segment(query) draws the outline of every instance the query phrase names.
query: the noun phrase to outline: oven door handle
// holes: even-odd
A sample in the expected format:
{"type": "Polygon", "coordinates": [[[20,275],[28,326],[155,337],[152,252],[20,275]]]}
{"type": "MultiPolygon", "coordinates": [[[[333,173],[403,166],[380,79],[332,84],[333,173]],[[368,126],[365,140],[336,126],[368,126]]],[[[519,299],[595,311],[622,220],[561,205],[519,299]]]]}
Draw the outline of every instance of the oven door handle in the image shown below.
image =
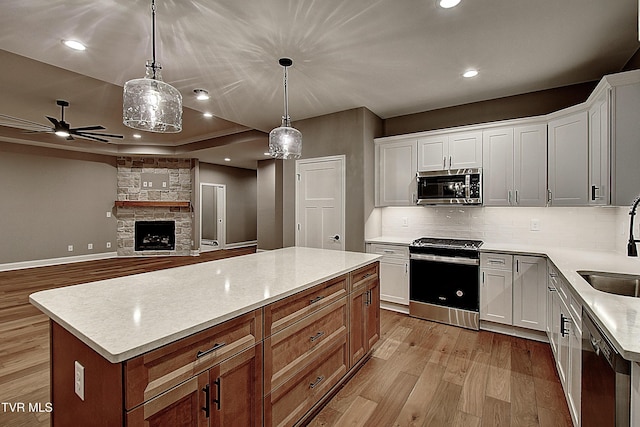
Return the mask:
{"type": "Polygon", "coordinates": [[[453,264],[474,265],[479,265],[479,259],[458,257],[451,257],[441,256],[426,254],[410,254],[410,259],[415,260],[421,260],[428,261],[449,263],[453,264]]]}

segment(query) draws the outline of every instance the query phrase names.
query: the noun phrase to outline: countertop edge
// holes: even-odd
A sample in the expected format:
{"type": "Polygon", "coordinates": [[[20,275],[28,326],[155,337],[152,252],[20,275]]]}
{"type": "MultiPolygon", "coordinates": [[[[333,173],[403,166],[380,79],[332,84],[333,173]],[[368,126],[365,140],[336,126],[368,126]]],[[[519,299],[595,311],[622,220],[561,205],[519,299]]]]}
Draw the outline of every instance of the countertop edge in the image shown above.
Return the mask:
{"type": "Polygon", "coordinates": [[[134,347],[121,352],[112,352],[102,346],[42,304],[37,298],[38,294],[49,291],[40,291],[29,295],[29,302],[58,324],[111,363],[120,363],[184,338],[260,308],[313,287],[319,284],[358,269],[381,259],[382,255],[366,253],[359,253],[369,259],[355,263],[348,268],[335,271],[323,277],[290,289],[239,309],[229,312],[193,326],[134,347]]]}

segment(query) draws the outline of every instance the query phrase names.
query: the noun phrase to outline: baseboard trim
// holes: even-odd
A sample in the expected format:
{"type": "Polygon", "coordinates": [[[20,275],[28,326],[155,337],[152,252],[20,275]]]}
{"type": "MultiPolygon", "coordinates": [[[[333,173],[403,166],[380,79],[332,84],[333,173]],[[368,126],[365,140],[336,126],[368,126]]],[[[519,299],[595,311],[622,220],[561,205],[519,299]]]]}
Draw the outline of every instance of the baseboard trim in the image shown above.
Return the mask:
{"type": "Polygon", "coordinates": [[[480,330],[484,330],[501,334],[515,336],[521,338],[528,339],[541,342],[548,343],[548,338],[545,332],[523,328],[510,325],[506,325],[482,320],[480,322],[480,330]]]}
{"type": "Polygon", "coordinates": [[[380,303],[380,308],[404,314],[409,314],[409,306],[381,300],[380,303]]]}
{"type": "Polygon", "coordinates": [[[24,269],[38,267],[57,265],[78,262],[105,259],[117,257],[117,252],[103,252],[105,253],[81,255],[66,257],[46,259],[0,264],[0,271],[4,271],[24,269]]]}

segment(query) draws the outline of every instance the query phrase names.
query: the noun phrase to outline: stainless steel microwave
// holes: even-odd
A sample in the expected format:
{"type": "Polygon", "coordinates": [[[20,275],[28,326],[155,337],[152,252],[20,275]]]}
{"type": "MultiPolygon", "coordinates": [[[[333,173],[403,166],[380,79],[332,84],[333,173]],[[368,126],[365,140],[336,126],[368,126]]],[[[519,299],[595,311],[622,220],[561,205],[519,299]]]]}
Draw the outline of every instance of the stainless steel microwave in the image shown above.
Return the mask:
{"type": "Polygon", "coordinates": [[[482,168],[476,168],[474,169],[465,169],[425,172],[417,172],[417,205],[423,205],[454,204],[475,205],[482,204],[482,168]]]}

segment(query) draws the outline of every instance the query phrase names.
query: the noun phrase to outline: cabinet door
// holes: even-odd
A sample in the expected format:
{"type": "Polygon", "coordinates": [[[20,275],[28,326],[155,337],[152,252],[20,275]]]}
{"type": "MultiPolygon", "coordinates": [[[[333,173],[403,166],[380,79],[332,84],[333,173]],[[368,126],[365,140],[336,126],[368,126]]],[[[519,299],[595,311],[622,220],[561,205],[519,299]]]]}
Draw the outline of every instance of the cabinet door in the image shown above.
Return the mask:
{"type": "Polygon", "coordinates": [[[480,319],[510,325],[512,324],[512,272],[509,270],[501,270],[483,269],[481,273],[480,302],[480,319]]]}
{"type": "Polygon", "coordinates": [[[549,148],[548,159],[549,190],[551,194],[550,204],[554,206],[583,206],[588,204],[587,192],[588,180],[588,161],[587,157],[588,147],[587,111],[548,122],[548,144],[549,148]]]}
{"type": "Polygon", "coordinates": [[[513,150],[514,136],[512,127],[483,131],[483,204],[486,206],[509,206],[513,204],[513,191],[514,187],[513,176],[514,168],[513,159],[513,150]]]}
{"type": "Polygon", "coordinates": [[[579,328],[572,322],[569,338],[569,384],[567,396],[568,405],[575,425],[581,425],[580,417],[581,413],[581,383],[582,377],[581,373],[582,365],[582,334],[579,328]]]}
{"type": "Polygon", "coordinates": [[[444,135],[429,137],[418,139],[418,163],[417,170],[422,172],[427,171],[439,171],[447,169],[449,168],[448,137],[444,135]]]}
{"type": "Polygon", "coordinates": [[[417,141],[413,139],[411,140],[377,144],[376,147],[376,206],[406,206],[415,204],[416,194],[417,141]]]}
{"type": "Polygon", "coordinates": [[[589,193],[589,205],[607,205],[609,202],[609,113],[608,92],[606,92],[601,100],[595,103],[589,110],[589,193]]]}
{"type": "Polygon", "coordinates": [[[523,126],[514,128],[514,184],[515,192],[513,196],[515,204],[519,206],[545,206],[547,198],[547,126],[543,125],[523,126]]]}
{"type": "Polygon", "coordinates": [[[365,334],[367,346],[366,349],[367,353],[379,339],[380,335],[380,286],[377,281],[371,283],[368,287],[365,303],[365,334]]]}
{"type": "Polygon", "coordinates": [[[380,300],[409,306],[409,275],[408,273],[409,263],[408,259],[388,257],[384,257],[380,263],[380,300]]]}
{"type": "Polygon", "coordinates": [[[352,292],[349,297],[350,305],[350,320],[349,359],[350,363],[349,368],[355,365],[367,352],[367,340],[365,327],[366,303],[368,296],[368,291],[367,287],[362,287],[352,292]]]}
{"type": "Polygon", "coordinates": [[[482,159],[482,131],[475,132],[453,133],[449,135],[449,169],[480,168],[483,166],[482,159]]]}
{"type": "Polygon", "coordinates": [[[569,358],[569,348],[570,320],[569,312],[566,306],[558,295],[557,302],[558,317],[556,319],[558,330],[558,337],[557,360],[556,360],[559,376],[564,389],[566,390],[568,386],[569,358]]]}
{"type": "Polygon", "coordinates": [[[261,343],[223,362],[210,370],[210,410],[212,426],[262,426],[262,415],[263,390],[262,383],[262,343],[261,343]]]}
{"type": "Polygon", "coordinates": [[[209,425],[209,418],[211,414],[211,405],[207,403],[207,396],[211,391],[206,391],[209,386],[209,373],[206,371],[148,401],[127,413],[126,418],[126,426],[133,427],[168,426],[199,427],[205,427],[209,425]]]}
{"type": "Polygon", "coordinates": [[[546,259],[541,257],[521,256],[515,256],[514,261],[513,296],[513,325],[525,328],[542,331],[546,331],[546,302],[547,296],[546,275],[546,259]]]}

